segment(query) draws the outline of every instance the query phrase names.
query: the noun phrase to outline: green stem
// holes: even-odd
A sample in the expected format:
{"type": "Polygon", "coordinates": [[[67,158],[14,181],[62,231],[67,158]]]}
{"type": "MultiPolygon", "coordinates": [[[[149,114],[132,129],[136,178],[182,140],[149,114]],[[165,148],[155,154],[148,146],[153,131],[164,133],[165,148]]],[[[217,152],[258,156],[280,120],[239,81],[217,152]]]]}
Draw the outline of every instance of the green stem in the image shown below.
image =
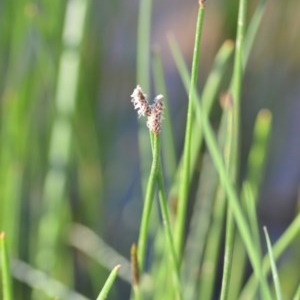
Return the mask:
{"type": "MultiPolygon", "coordinates": [[[[300,231],[300,214],[298,214],[288,228],[283,234],[279,240],[273,245],[273,253],[275,262],[283,253],[292,242],[298,238],[300,231]]],[[[244,286],[240,299],[254,299],[254,295],[256,291],[257,287],[259,283],[259,278],[253,275],[252,275],[244,286]]],[[[262,262],[262,271],[265,276],[269,273],[270,269],[270,263],[269,259],[266,254],[262,262]]]]}
{"type": "Polygon", "coordinates": [[[173,272],[174,282],[174,286],[176,290],[177,299],[183,299],[181,288],[179,268],[178,260],[176,256],[176,251],[174,243],[173,235],[172,234],[170,218],[167,204],[167,200],[164,187],[162,170],[161,169],[161,164],[159,164],[160,168],[157,177],[159,193],[159,202],[162,216],[165,234],[167,242],[168,252],[170,256],[171,265],[173,272]]]}
{"type": "Polygon", "coordinates": [[[117,265],[111,272],[104,285],[97,298],[97,300],[103,300],[107,299],[109,291],[111,290],[112,286],[115,281],[116,278],[118,274],[119,268],[120,270],[121,265],[117,265]]]}
{"type": "Polygon", "coordinates": [[[281,288],[280,285],[278,273],[274,257],[271,243],[268,232],[266,227],[264,226],[263,228],[267,245],[269,257],[272,273],[272,275],[274,283],[276,295],[277,300],[282,300],[281,288]]]}
{"type": "Polygon", "coordinates": [[[183,245],[186,216],[187,204],[189,188],[190,179],[191,141],[192,132],[193,116],[193,103],[196,97],[196,89],[198,78],[198,72],[200,57],[200,43],[202,34],[204,15],[204,5],[200,4],[199,8],[196,28],[196,32],[194,50],[192,67],[191,76],[191,81],[189,93],[189,100],[187,116],[187,120],[185,138],[184,146],[183,163],[183,176],[182,181],[180,187],[178,209],[178,213],[176,222],[175,227],[175,245],[179,261],[181,260],[183,245]]]}
{"type": "Polygon", "coordinates": [[[140,272],[141,274],[144,268],[146,252],[150,217],[154,194],[157,171],[159,167],[159,158],[160,144],[160,140],[159,135],[151,134],[153,143],[153,158],[150,173],[148,180],[145,199],[142,216],[140,231],[138,245],[138,260],[140,272]]]}
{"type": "MultiPolygon", "coordinates": [[[[239,0],[239,9],[237,29],[236,47],[235,51],[233,75],[230,89],[233,97],[233,120],[234,124],[231,128],[231,140],[232,144],[230,157],[229,172],[233,182],[237,183],[237,177],[239,165],[239,152],[240,116],[240,109],[241,87],[243,72],[242,62],[243,52],[243,47],[245,27],[245,20],[246,16],[247,0],[239,0]]],[[[228,297],[228,293],[230,281],[235,235],[235,226],[230,205],[227,208],[226,232],[224,260],[221,296],[221,300],[226,300],[228,297]]]]}
{"type": "Polygon", "coordinates": [[[0,258],[1,272],[2,282],[2,286],[3,300],[11,300],[13,299],[12,292],[12,282],[10,272],[10,266],[9,261],[5,236],[4,232],[0,232],[0,254],[1,254],[0,258]]]}

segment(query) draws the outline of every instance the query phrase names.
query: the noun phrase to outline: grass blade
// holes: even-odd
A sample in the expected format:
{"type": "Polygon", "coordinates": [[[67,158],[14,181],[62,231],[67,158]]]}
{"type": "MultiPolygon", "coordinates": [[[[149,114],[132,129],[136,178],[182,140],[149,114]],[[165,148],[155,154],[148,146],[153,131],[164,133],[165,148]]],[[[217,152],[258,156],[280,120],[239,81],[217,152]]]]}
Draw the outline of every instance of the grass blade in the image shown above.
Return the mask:
{"type": "Polygon", "coordinates": [[[85,0],[70,0],[67,4],[63,36],[63,50],[61,54],[58,73],[57,86],[55,98],[56,114],[52,128],[50,140],[48,163],[49,164],[46,176],[43,190],[44,208],[45,213],[41,218],[38,230],[38,250],[36,256],[37,265],[44,270],[53,271],[57,261],[56,249],[59,232],[63,213],[65,186],[67,178],[67,167],[69,162],[70,150],[72,138],[72,127],[71,118],[74,113],[76,102],[77,87],[80,68],[80,46],[82,42],[85,24],[86,15],[89,2],[85,0]]]}
{"type": "MultiPolygon", "coordinates": [[[[212,297],[217,269],[219,251],[221,243],[221,235],[223,231],[226,203],[224,190],[219,181],[216,193],[216,197],[213,210],[212,223],[206,245],[206,249],[202,265],[202,271],[200,277],[200,286],[198,299],[211,299],[212,297]]],[[[230,106],[225,108],[221,121],[221,123],[218,135],[218,140],[220,149],[223,149],[224,161],[227,167],[228,168],[231,145],[231,138],[229,138],[231,133],[232,119],[233,114],[230,106]]]]}
{"type": "Polygon", "coordinates": [[[256,119],[255,124],[253,135],[253,140],[249,155],[248,161],[247,174],[247,180],[251,186],[254,194],[254,199],[256,200],[258,192],[260,186],[265,164],[266,159],[271,128],[272,122],[272,116],[270,111],[263,109],[258,114],[256,119]]]}
{"type": "Polygon", "coordinates": [[[75,291],[70,289],[60,282],[52,278],[45,273],[39,270],[35,269],[28,264],[22,261],[16,260],[12,260],[11,265],[12,273],[13,277],[21,282],[26,283],[30,287],[36,291],[40,291],[44,294],[48,296],[52,299],[77,300],[89,300],[88,298],[81,294],[75,291]]]}
{"type": "MultiPolygon", "coordinates": [[[[292,242],[298,238],[300,231],[300,214],[298,214],[290,225],[282,235],[278,241],[273,245],[273,254],[275,262],[279,258],[292,242]]],[[[241,300],[252,300],[256,291],[259,283],[257,278],[253,275],[252,275],[247,282],[244,287],[240,297],[241,300]]],[[[262,262],[262,269],[264,276],[268,275],[270,268],[270,263],[269,258],[265,255],[262,262]]]]}
{"type": "Polygon", "coordinates": [[[111,272],[104,285],[97,298],[97,300],[103,300],[107,299],[109,292],[111,289],[116,278],[117,278],[119,269],[121,268],[121,265],[118,265],[114,267],[114,268],[111,272]]]}
{"type": "Polygon", "coordinates": [[[163,181],[163,176],[161,168],[160,169],[158,175],[159,202],[160,206],[160,210],[161,212],[165,235],[167,241],[167,245],[166,249],[169,257],[170,257],[170,263],[172,276],[174,280],[174,285],[172,289],[175,293],[177,299],[181,300],[183,299],[181,287],[179,267],[179,264],[176,252],[173,236],[172,232],[170,219],[165,192],[163,181]]]}
{"type": "Polygon", "coordinates": [[[264,226],[263,228],[267,245],[269,257],[272,273],[276,294],[276,296],[277,300],[282,300],[281,291],[278,273],[274,258],[273,253],[271,242],[268,233],[267,228],[264,226]]]}
{"type": "MultiPolygon", "coordinates": [[[[225,73],[226,67],[233,50],[233,43],[230,41],[225,41],[218,52],[211,72],[208,77],[201,97],[202,98],[203,108],[209,116],[211,112],[213,104],[217,96],[221,82],[225,73]]],[[[188,70],[178,46],[174,38],[169,37],[170,48],[178,70],[179,70],[186,91],[188,92],[190,83],[190,77],[188,70]]],[[[197,130],[192,132],[192,140],[193,142],[191,152],[191,160],[190,179],[195,169],[195,168],[203,140],[203,134],[197,130]]],[[[182,179],[183,157],[181,157],[175,176],[174,183],[171,188],[170,199],[177,198],[178,192],[178,188],[182,179]]],[[[200,98],[197,94],[197,100],[194,104],[196,110],[197,106],[198,101],[200,101],[200,98]]],[[[197,125],[201,127],[201,124],[197,125]]]]}
{"type": "Polygon", "coordinates": [[[254,14],[248,27],[247,32],[244,43],[243,65],[244,70],[246,66],[249,60],[249,59],[257,32],[258,32],[259,28],[265,9],[267,1],[265,0],[260,0],[260,1],[256,9],[254,14]]]}
{"type": "Polygon", "coordinates": [[[153,134],[153,157],[152,164],[147,185],[146,194],[143,209],[141,223],[139,236],[138,243],[138,259],[140,274],[142,274],[144,268],[146,253],[147,244],[149,229],[150,216],[153,200],[155,189],[156,178],[159,167],[159,163],[160,141],[160,137],[153,134]]]}
{"type": "Polygon", "coordinates": [[[80,251],[85,255],[94,260],[98,264],[102,266],[108,270],[110,270],[116,265],[121,263],[122,267],[119,271],[119,277],[125,281],[131,284],[130,269],[130,263],[125,257],[120,254],[110,246],[90,229],[80,224],[73,224],[70,229],[68,239],[71,246],[80,251]],[[82,243],[83,238],[85,242],[82,243]]]}
{"type": "Polygon", "coordinates": [[[176,251],[178,256],[180,262],[182,257],[184,234],[186,217],[187,206],[187,202],[189,189],[190,180],[191,146],[192,128],[193,122],[193,104],[196,100],[196,92],[195,94],[198,78],[198,72],[200,56],[200,45],[202,33],[204,17],[204,2],[200,1],[196,27],[196,32],[193,58],[191,76],[191,80],[189,92],[189,97],[186,128],[183,155],[183,167],[182,180],[180,184],[177,215],[176,217],[175,230],[174,234],[176,251]]]}
{"type": "Polygon", "coordinates": [[[7,249],[5,234],[6,233],[2,232],[0,234],[0,252],[1,256],[0,261],[1,270],[2,284],[2,288],[3,300],[11,300],[13,299],[12,286],[12,282],[10,269],[10,265],[8,256],[7,249]]]}

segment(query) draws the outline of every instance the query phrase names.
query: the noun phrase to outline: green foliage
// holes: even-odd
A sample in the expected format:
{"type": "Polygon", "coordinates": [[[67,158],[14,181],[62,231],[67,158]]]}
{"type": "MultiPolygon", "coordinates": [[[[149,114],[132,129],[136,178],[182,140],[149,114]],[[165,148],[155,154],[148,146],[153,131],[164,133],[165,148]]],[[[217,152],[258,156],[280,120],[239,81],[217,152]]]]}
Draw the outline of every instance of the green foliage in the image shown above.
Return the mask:
{"type": "MultiPolygon", "coordinates": [[[[288,257],[295,279],[287,278],[278,261],[287,251],[299,248],[300,217],[299,213],[287,229],[273,245],[265,228],[266,242],[261,240],[261,230],[256,212],[259,193],[263,176],[272,124],[272,113],[266,109],[258,112],[254,127],[252,143],[243,182],[239,183],[242,83],[247,65],[265,9],[266,1],[259,1],[249,22],[247,18],[248,0],[241,0],[228,9],[231,29],[235,20],[236,40],[224,42],[217,53],[203,88],[199,88],[199,76],[202,64],[203,34],[205,30],[206,11],[210,4],[199,1],[198,16],[195,22],[195,38],[191,72],[189,71],[175,37],[169,34],[169,49],[186,92],[187,114],[183,149],[178,160],[177,156],[174,128],[163,61],[158,48],[151,55],[152,0],[141,0],[137,17],[137,81],[148,94],[151,86],[151,61],[153,61],[153,81],[156,92],[164,94],[164,116],[162,133],[149,133],[143,118],[139,119],[138,137],[141,185],[144,200],[137,246],[132,248],[131,259],[124,257],[100,238],[106,219],[104,206],[105,192],[104,160],[108,145],[114,137],[112,125],[115,119],[106,124],[97,120],[98,105],[97,95],[103,103],[112,99],[102,99],[97,80],[100,75],[97,65],[105,66],[105,57],[101,56],[106,42],[99,46],[95,40],[99,31],[103,39],[109,36],[100,22],[116,20],[117,1],[106,4],[84,0],[51,1],[5,0],[0,3],[1,30],[0,35],[0,72],[2,80],[0,84],[0,146],[0,246],[1,290],[4,300],[17,299],[100,299],[124,299],[122,293],[117,290],[116,280],[120,277],[132,290],[131,299],[209,300],[214,299],[283,299],[287,297],[299,299],[300,290],[297,257],[288,257]],[[95,23],[89,21],[100,6],[100,16],[95,23]],[[244,280],[248,261],[251,266],[251,275],[244,280]],[[223,282],[219,287],[217,277],[221,272],[223,282]],[[215,103],[221,97],[221,108],[215,103]],[[264,255],[264,244],[268,249],[268,254],[264,255]],[[148,264],[148,251],[151,257],[148,264]],[[111,13],[106,16],[105,9],[111,13]]],[[[105,69],[100,79],[105,83],[110,71],[105,69]]],[[[119,186],[115,181],[114,190],[119,186]]]]}

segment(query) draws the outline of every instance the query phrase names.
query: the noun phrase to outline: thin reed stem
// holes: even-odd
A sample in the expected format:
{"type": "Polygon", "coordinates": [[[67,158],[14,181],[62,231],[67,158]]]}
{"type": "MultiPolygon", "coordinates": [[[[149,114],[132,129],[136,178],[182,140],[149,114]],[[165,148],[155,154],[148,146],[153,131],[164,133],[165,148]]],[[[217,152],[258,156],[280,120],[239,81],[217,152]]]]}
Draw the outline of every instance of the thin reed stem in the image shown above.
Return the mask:
{"type": "MultiPolygon", "coordinates": [[[[240,124],[239,115],[240,117],[240,109],[241,87],[243,75],[242,61],[243,53],[243,49],[247,4],[247,0],[239,0],[239,9],[237,25],[237,34],[235,51],[234,62],[234,68],[230,90],[233,101],[233,122],[234,124],[231,128],[231,132],[230,134],[232,142],[229,167],[228,171],[237,188],[237,177],[239,166],[239,146],[240,124]]],[[[235,237],[235,225],[230,206],[227,207],[226,232],[225,245],[224,258],[223,273],[221,293],[221,300],[227,300],[231,274],[231,270],[235,237]]]]}
{"type": "Polygon", "coordinates": [[[184,146],[183,155],[183,171],[182,182],[180,183],[180,187],[178,205],[177,216],[175,226],[175,245],[179,262],[182,256],[184,236],[186,217],[187,206],[189,189],[190,177],[191,143],[192,130],[193,118],[193,102],[196,101],[196,88],[198,80],[199,69],[200,53],[200,44],[202,35],[204,16],[205,8],[204,10],[204,5],[200,3],[199,8],[196,27],[196,31],[193,58],[191,74],[191,81],[190,85],[186,127],[184,146]]]}
{"type": "Polygon", "coordinates": [[[2,287],[1,285],[3,300],[12,300],[13,298],[12,285],[12,281],[10,271],[10,266],[8,254],[7,249],[7,245],[6,241],[5,234],[4,232],[0,232],[0,263],[1,269],[2,287]]]}
{"type": "Polygon", "coordinates": [[[109,291],[110,291],[116,278],[117,278],[118,272],[121,266],[122,265],[118,265],[114,267],[107,279],[104,285],[97,298],[97,300],[104,300],[108,298],[109,291]]]}
{"type": "Polygon", "coordinates": [[[159,163],[159,170],[157,176],[158,187],[159,195],[159,201],[163,222],[164,230],[167,242],[167,252],[169,253],[172,270],[172,275],[174,279],[174,288],[176,295],[176,299],[182,300],[183,298],[181,287],[179,267],[178,259],[176,253],[173,236],[172,232],[170,218],[167,203],[167,199],[165,194],[165,190],[163,180],[163,176],[161,166],[159,163]]]}
{"type": "Polygon", "coordinates": [[[147,244],[149,228],[149,223],[154,194],[155,190],[156,177],[159,166],[160,139],[159,135],[153,134],[151,133],[153,144],[153,157],[151,169],[147,184],[146,194],[144,203],[142,216],[139,236],[138,245],[138,260],[140,273],[141,275],[144,268],[146,254],[147,244]]]}

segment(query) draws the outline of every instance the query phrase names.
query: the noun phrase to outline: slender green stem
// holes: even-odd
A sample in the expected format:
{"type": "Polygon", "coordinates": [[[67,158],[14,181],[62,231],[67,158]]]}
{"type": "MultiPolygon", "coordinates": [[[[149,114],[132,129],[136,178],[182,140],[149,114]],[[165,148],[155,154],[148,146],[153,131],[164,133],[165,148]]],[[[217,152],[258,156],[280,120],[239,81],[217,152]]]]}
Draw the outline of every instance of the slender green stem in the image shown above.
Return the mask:
{"type": "Polygon", "coordinates": [[[253,238],[253,243],[254,241],[257,251],[261,254],[262,253],[260,239],[259,224],[257,216],[256,207],[256,200],[254,196],[254,193],[252,189],[250,184],[248,182],[244,182],[242,192],[243,197],[243,201],[245,204],[247,216],[249,220],[249,223],[253,238]]]}
{"type": "Polygon", "coordinates": [[[109,292],[111,289],[116,278],[117,278],[119,269],[120,269],[121,265],[117,265],[111,272],[104,285],[97,298],[97,300],[103,300],[107,299],[109,292]]]}
{"type": "Polygon", "coordinates": [[[64,200],[67,177],[68,173],[67,168],[70,158],[70,149],[72,145],[72,137],[73,131],[71,119],[73,117],[77,98],[77,89],[80,71],[81,54],[80,49],[83,38],[86,17],[88,10],[89,1],[83,0],[76,0],[74,1],[68,1],[66,11],[63,35],[63,50],[60,57],[55,102],[56,113],[51,131],[48,162],[49,166],[45,177],[45,181],[43,189],[43,206],[45,212],[42,216],[39,224],[37,241],[38,247],[36,258],[36,262],[39,268],[51,272],[56,267],[57,257],[57,243],[61,228],[63,208],[65,204],[64,200]]]}
{"type": "Polygon", "coordinates": [[[228,298],[229,287],[232,267],[233,252],[234,248],[235,232],[234,219],[231,212],[230,208],[227,208],[226,230],[225,244],[224,261],[223,269],[222,284],[220,299],[221,300],[227,300],[228,298]]]}
{"type": "MultiPolygon", "coordinates": [[[[210,116],[215,99],[217,99],[217,95],[226,69],[226,66],[233,51],[233,41],[225,41],[217,54],[213,68],[208,77],[201,97],[204,111],[210,116]]],[[[180,73],[186,91],[188,92],[190,84],[190,76],[186,65],[175,38],[170,35],[169,40],[171,51],[177,67],[180,73]]],[[[203,140],[203,133],[200,131],[192,131],[192,139],[194,146],[191,150],[190,171],[190,181],[196,166],[196,162],[199,155],[199,151],[201,148],[203,140]]],[[[178,190],[181,181],[184,157],[182,156],[178,166],[173,185],[170,192],[171,198],[178,198],[178,190]]],[[[194,102],[194,109],[198,109],[199,96],[197,96],[197,101],[194,102]]]]}
{"type": "Polygon", "coordinates": [[[6,241],[4,232],[0,232],[0,262],[2,273],[1,271],[2,283],[2,288],[3,300],[11,300],[13,299],[12,290],[12,282],[10,272],[10,265],[8,256],[7,249],[6,241]]]}
{"type": "MultiPolygon", "coordinates": [[[[203,275],[201,273],[200,282],[199,299],[211,299],[213,291],[216,274],[216,270],[218,261],[218,257],[221,241],[221,235],[223,231],[226,203],[224,189],[218,181],[212,218],[211,226],[206,245],[206,249],[203,261],[202,266],[210,266],[203,275]]],[[[229,168],[232,140],[232,129],[233,117],[232,108],[228,107],[224,112],[221,121],[218,137],[219,146],[223,151],[224,161],[227,169],[229,168]]],[[[227,277],[223,276],[222,280],[227,277]]]]}
{"type": "MultiPolygon", "coordinates": [[[[47,299],[68,299],[85,300],[89,300],[88,298],[81,294],[71,289],[65,285],[61,282],[55,279],[44,272],[34,268],[30,265],[22,261],[11,259],[11,271],[14,278],[30,287],[34,291],[38,291],[42,293],[47,296],[47,299]]],[[[45,296],[39,294],[40,298],[45,296]]]]}
{"type": "Polygon", "coordinates": [[[228,177],[225,166],[220,153],[216,142],[214,136],[214,134],[210,125],[207,117],[204,113],[198,116],[202,123],[204,135],[208,148],[210,152],[215,165],[220,177],[221,182],[226,192],[227,197],[229,205],[233,213],[234,218],[236,222],[247,251],[256,276],[260,279],[262,284],[266,285],[266,281],[262,279],[261,268],[260,263],[253,245],[251,236],[249,228],[242,211],[237,194],[231,181],[228,177]]]}
{"type": "Polygon", "coordinates": [[[167,242],[168,251],[170,258],[173,276],[174,278],[174,288],[178,299],[183,299],[181,288],[180,276],[178,259],[177,259],[173,236],[171,226],[170,218],[167,204],[167,200],[164,187],[162,170],[160,165],[159,171],[157,177],[159,193],[159,201],[163,222],[165,234],[167,242]]]}
{"type": "Polygon", "coordinates": [[[271,129],[272,123],[272,113],[268,110],[264,109],[258,112],[256,119],[253,134],[252,145],[249,153],[247,167],[247,180],[251,186],[254,194],[254,199],[257,200],[257,197],[262,178],[264,173],[264,169],[265,165],[268,148],[271,129]]]}
{"type": "MultiPolygon", "coordinates": [[[[234,243],[235,231],[234,226],[234,222],[231,210],[227,205],[226,233],[225,241],[225,245],[224,260],[222,281],[220,299],[224,300],[228,298],[229,285],[230,281],[232,261],[234,243]]],[[[232,155],[232,149],[233,145],[237,145],[234,142],[234,109],[229,106],[227,116],[228,120],[227,121],[227,131],[226,137],[227,137],[224,149],[224,160],[226,168],[228,171],[228,173],[233,172],[231,163],[233,158],[232,155]]],[[[233,180],[235,180],[233,174],[231,174],[233,180]]]]}
{"type": "MultiPolygon", "coordinates": [[[[300,231],[300,214],[298,214],[294,220],[283,234],[279,240],[273,245],[273,252],[274,260],[276,261],[296,238],[298,238],[300,231]]],[[[244,286],[240,299],[253,299],[260,279],[253,275],[252,275],[244,286]]],[[[269,259],[267,255],[263,258],[262,265],[262,271],[265,276],[269,273],[270,269],[270,263],[269,259]]]]}
{"type": "Polygon", "coordinates": [[[177,217],[175,225],[175,245],[178,256],[179,262],[181,259],[183,247],[184,233],[186,219],[186,215],[188,195],[190,179],[190,172],[191,138],[192,134],[193,114],[193,103],[196,97],[196,92],[195,94],[198,78],[198,72],[200,57],[200,43],[202,34],[204,15],[204,7],[201,3],[199,7],[196,29],[196,32],[194,50],[192,67],[191,76],[191,81],[189,95],[189,99],[187,117],[186,129],[184,147],[183,170],[183,174],[182,181],[180,184],[179,201],[178,206],[177,217]]]}
{"type": "Polygon", "coordinates": [[[278,273],[274,258],[272,247],[268,232],[266,227],[263,227],[264,232],[268,250],[269,257],[272,273],[274,283],[276,294],[276,296],[277,300],[282,300],[281,291],[278,273]]]}
{"type": "Polygon", "coordinates": [[[155,190],[155,186],[157,171],[159,167],[159,158],[160,144],[160,140],[159,136],[151,133],[153,142],[153,158],[150,173],[148,180],[145,199],[142,216],[140,231],[138,245],[138,258],[139,268],[142,274],[144,267],[146,252],[148,235],[149,227],[149,223],[154,194],[155,190]]]}
{"type": "Polygon", "coordinates": [[[248,27],[247,32],[244,43],[243,62],[243,68],[245,69],[247,63],[250,55],[255,38],[256,35],[259,29],[259,26],[261,22],[266,5],[267,1],[265,0],[260,0],[255,12],[248,27]]]}
{"type": "MultiPolygon", "coordinates": [[[[239,145],[240,123],[239,119],[240,113],[240,103],[241,85],[243,74],[242,64],[243,48],[245,25],[246,12],[247,4],[247,0],[239,0],[239,8],[235,54],[234,59],[234,67],[232,81],[230,88],[233,100],[233,119],[234,125],[232,126],[230,135],[232,140],[232,144],[230,158],[229,170],[228,170],[233,182],[237,183],[237,177],[239,165],[239,145]]],[[[235,226],[230,205],[227,208],[226,230],[225,247],[224,260],[222,284],[221,295],[221,300],[227,300],[230,280],[235,236],[235,226]]]]}

